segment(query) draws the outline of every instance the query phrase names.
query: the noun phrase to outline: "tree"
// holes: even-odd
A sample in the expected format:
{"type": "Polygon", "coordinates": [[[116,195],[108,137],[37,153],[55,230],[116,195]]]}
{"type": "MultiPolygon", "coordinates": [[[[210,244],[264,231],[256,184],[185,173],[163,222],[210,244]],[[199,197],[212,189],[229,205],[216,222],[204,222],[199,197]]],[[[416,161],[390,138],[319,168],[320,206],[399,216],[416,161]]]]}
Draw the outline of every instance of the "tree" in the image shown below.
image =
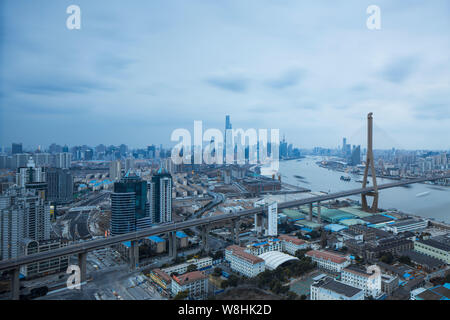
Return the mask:
{"type": "Polygon", "coordinates": [[[222,268],[218,267],[217,266],[214,270],[213,275],[218,277],[219,276],[222,274],[222,268]]]}
{"type": "Polygon", "coordinates": [[[411,258],[408,256],[402,256],[399,258],[399,262],[409,265],[413,264],[412,263],[411,258]]]}
{"type": "Polygon", "coordinates": [[[303,259],[305,256],[306,252],[308,252],[308,249],[300,249],[295,252],[295,257],[300,258],[298,259],[303,259]]]}
{"type": "Polygon", "coordinates": [[[230,276],[227,281],[230,286],[235,287],[237,286],[240,279],[235,275],[230,275],[230,276]]]}
{"type": "Polygon", "coordinates": [[[300,300],[306,300],[307,296],[303,294],[300,296],[300,300]]]}
{"type": "Polygon", "coordinates": [[[192,272],[197,270],[197,266],[195,264],[191,264],[187,266],[187,272],[192,272]]]}
{"type": "Polygon", "coordinates": [[[221,259],[225,256],[224,255],[223,251],[218,251],[214,253],[212,258],[214,259],[212,260],[216,260],[221,259]]]}
{"type": "Polygon", "coordinates": [[[381,256],[380,261],[385,263],[387,264],[391,264],[394,260],[394,258],[391,252],[387,252],[385,253],[381,256]]]}
{"type": "Polygon", "coordinates": [[[287,299],[290,300],[295,300],[299,298],[297,294],[296,293],[292,291],[288,291],[287,294],[287,299]]]}
{"type": "Polygon", "coordinates": [[[181,291],[177,293],[177,295],[172,299],[177,300],[183,300],[187,298],[189,294],[189,290],[184,290],[186,291],[181,291]]]}
{"type": "Polygon", "coordinates": [[[445,283],[450,283],[450,274],[447,274],[444,279],[445,279],[445,283]]]}

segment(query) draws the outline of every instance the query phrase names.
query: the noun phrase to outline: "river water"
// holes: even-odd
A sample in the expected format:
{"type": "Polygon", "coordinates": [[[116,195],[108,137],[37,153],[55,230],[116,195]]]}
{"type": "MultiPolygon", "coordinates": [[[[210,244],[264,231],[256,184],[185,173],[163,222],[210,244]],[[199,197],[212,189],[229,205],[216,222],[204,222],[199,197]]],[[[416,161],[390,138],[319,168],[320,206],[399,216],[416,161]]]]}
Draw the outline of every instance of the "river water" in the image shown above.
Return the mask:
{"type": "MultiPolygon", "coordinates": [[[[409,188],[401,187],[387,189],[379,191],[379,207],[385,209],[397,209],[403,212],[433,219],[437,221],[443,221],[450,224],[450,187],[445,187],[422,184],[412,184],[409,188]]],[[[320,167],[315,162],[325,159],[321,157],[308,157],[298,160],[280,161],[280,170],[282,180],[290,184],[307,188],[312,191],[335,192],[362,187],[362,183],[355,180],[362,180],[362,176],[350,174],[352,180],[347,182],[340,180],[341,176],[347,174],[320,167]],[[294,177],[301,176],[302,178],[294,177]]],[[[378,185],[395,181],[395,180],[377,178],[378,185]]],[[[360,200],[361,196],[352,196],[351,199],[360,200]]],[[[373,200],[369,196],[369,201],[373,200]]],[[[372,186],[371,182],[368,186],[372,186]]]]}

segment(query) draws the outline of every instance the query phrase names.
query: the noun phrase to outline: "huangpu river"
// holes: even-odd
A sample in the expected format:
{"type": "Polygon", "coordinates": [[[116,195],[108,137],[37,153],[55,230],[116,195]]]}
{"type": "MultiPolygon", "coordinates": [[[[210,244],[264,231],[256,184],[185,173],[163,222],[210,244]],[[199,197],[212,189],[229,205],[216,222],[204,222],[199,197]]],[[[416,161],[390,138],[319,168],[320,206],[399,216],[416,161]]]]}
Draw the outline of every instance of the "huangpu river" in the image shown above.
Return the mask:
{"type": "MultiPolygon", "coordinates": [[[[379,191],[379,207],[385,209],[397,209],[403,212],[442,222],[450,223],[450,187],[446,187],[423,184],[412,184],[408,188],[404,187],[391,188],[379,191]]],[[[312,191],[321,191],[330,193],[362,187],[362,183],[356,181],[362,179],[362,175],[347,174],[318,166],[316,162],[326,158],[320,157],[315,157],[311,156],[298,160],[294,160],[280,161],[280,165],[279,172],[284,182],[297,186],[308,188],[312,191]],[[340,180],[341,175],[351,176],[351,181],[344,181],[340,180]]],[[[395,181],[395,180],[377,178],[378,185],[395,181]]],[[[361,196],[352,196],[348,198],[361,201],[361,196]]],[[[369,196],[369,201],[373,200],[369,196]]],[[[368,186],[372,186],[371,182],[368,186]]]]}

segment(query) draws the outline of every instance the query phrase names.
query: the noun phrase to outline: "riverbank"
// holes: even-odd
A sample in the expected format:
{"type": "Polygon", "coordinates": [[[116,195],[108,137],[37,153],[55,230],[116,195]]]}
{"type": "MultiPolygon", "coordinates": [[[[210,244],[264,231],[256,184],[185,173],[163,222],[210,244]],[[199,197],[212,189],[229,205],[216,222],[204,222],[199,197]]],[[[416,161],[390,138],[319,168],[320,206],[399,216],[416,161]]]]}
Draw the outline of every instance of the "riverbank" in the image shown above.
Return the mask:
{"type": "MultiPolygon", "coordinates": [[[[406,214],[429,219],[435,222],[441,221],[445,223],[450,223],[450,188],[426,184],[413,184],[406,188],[395,188],[380,190],[379,207],[391,210],[397,210],[406,214]]],[[[340,180],[341,172],[323,168],[316,163],[324,158],[320,157],[308,156],[300,161],[295,160],[287,161],[280,161],[280,166],[279,171],[284,182],[301,187],[309,188],[312,192],[322,191],[330,193],[334,192],[338,192],[361,187],[361,183],[353,179],[350,181],[344,181],[340,180]]],[[[381,184],[392,182],[397,180],[382,178],[377,178],[378,183],[381,184]]],[[[360,201],[360,196],[352,196],[351,199],[360,201]]]]}

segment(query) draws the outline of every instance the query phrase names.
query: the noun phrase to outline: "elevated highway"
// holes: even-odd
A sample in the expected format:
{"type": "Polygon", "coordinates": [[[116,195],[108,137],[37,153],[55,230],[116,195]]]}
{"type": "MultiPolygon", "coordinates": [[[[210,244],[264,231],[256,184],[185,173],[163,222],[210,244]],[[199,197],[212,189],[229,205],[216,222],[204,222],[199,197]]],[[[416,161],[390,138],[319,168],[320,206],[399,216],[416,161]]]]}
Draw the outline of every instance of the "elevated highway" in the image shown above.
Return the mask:
{"type": "MultiPolygon", "coordinates": [[[[0,271],[16,269],[23,265],[42,261],[58,257],[69,255],[81,254],[98,249],[118,244],[125,241],[135,241],[149,236],[161,234],[198,226],[210,225],[216,223],[239,220],[240,218],[257,214],[263,214],[266,208],[262,207],[246,210],[240,212],[224,214],[217,216],[189,220],[176,223],[169,223],[146,229],[134,232],[102,239],[91,240],[71,245],[50,251],[25,256],[0,262],[0,271]]],[[[374,187],[367,187],[349,190],[292,201],[278,203],[278,208],[283,209],[350,196],[360,194],[368,193],[373,191],[374,187]]],[[[379,190],[391,188],[428,181],[432,181],[444,178],[450,178],[450,173],[442,175],[427,177],[389,183],[377,186],[379,190]]]]}

